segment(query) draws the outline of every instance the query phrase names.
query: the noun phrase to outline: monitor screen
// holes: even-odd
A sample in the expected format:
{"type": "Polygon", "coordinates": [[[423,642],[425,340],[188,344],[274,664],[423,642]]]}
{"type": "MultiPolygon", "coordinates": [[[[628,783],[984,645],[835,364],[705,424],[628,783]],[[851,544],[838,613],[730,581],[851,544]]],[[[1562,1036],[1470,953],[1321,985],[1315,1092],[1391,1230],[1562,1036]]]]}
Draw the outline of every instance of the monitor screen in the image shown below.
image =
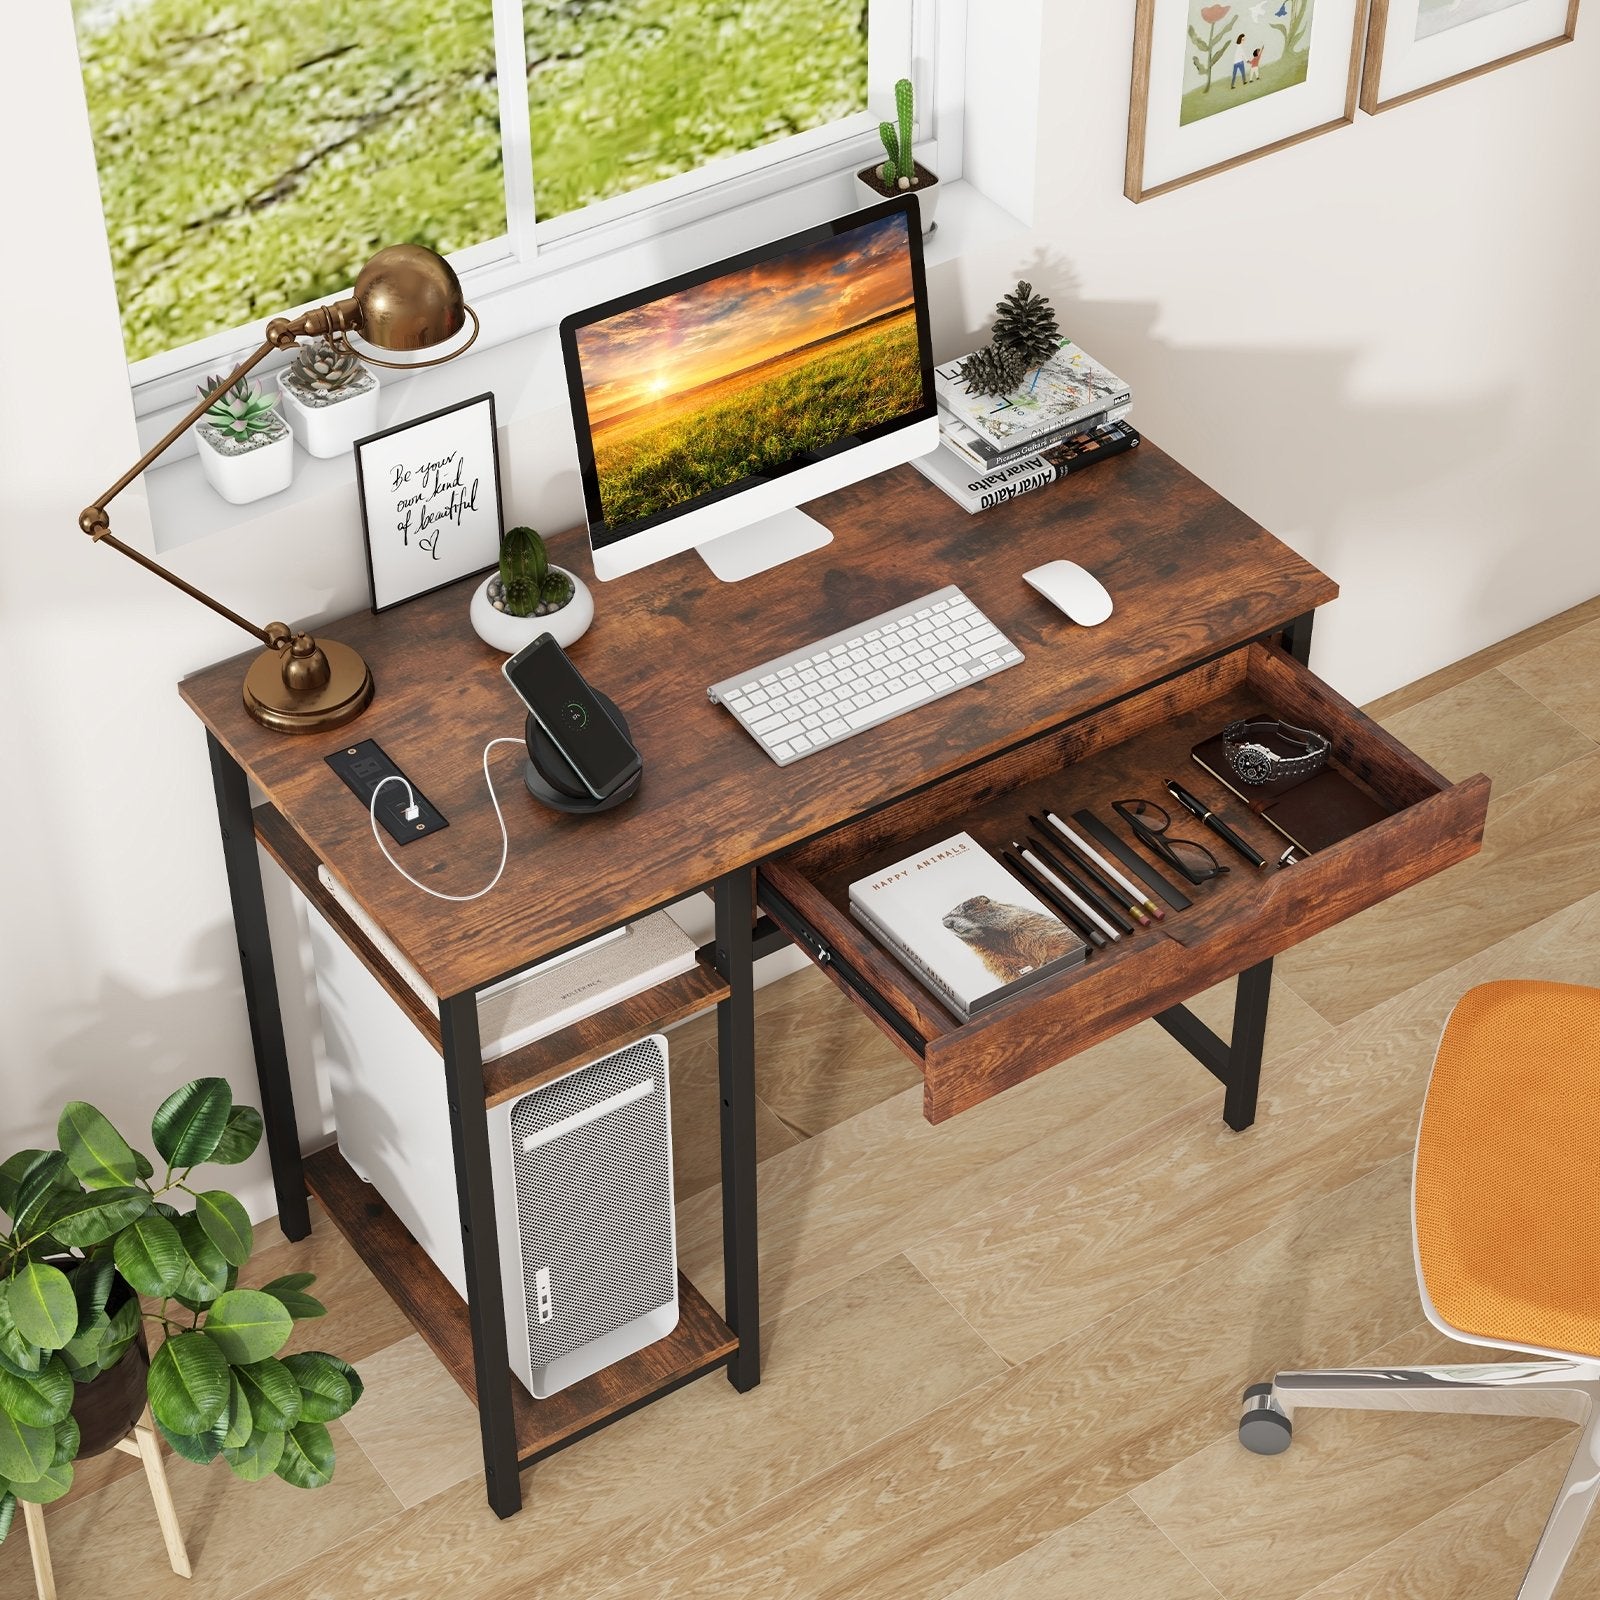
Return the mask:
{"type": "Polygon", "coordinates": [[[562,331],[592,542],[600,547],[935,414],[920,245],[913,208],[893,203],[803,233],[566,319],[562,331]]]}

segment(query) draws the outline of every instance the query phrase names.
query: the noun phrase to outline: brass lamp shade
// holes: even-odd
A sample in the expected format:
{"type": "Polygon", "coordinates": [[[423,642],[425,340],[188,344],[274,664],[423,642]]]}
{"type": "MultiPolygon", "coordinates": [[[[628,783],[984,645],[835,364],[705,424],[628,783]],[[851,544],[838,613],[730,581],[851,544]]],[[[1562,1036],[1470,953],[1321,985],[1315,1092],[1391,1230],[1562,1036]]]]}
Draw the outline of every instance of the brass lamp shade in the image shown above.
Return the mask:
{"type": "Polygon", "coordinates": [[[423,246],[404,244],[381,249],[360,272],[350,297],[290,319],[278,318],[269,323],[263,344],[240,364],[78,518],[80,527],[94,542],[107,544],[260,640],[267,647],[251,662],[243,686],[244,708],[257,723],[281,733],[319,732],[339,727],[359,714],[371,700],[374,682],[359,653],[333,640],[320,642],[277,621],[260,627],[111,535],[109,502],[177,441],[219,397],[273,351],[292,349],[301,338],[316,337],[342,343],[353,332],[381,350],[419,352],[448,342],[472,321],[473,333],[463,344],[432,361],[397,363],[357,352],[375,365],[414,368],[452,359],[475,341],[479,328],[477,314],[465,303],[456,273],[442,257],[423,246]]]}
{"type": "Polygon", "coordinates": [[[466,307],[457,274],[441,256],[421,246],[404,244],[385,248],[372,257],[357,277],[353,291],[358,319],[355,330],[379,349],[408,352],[431,348],[455,336],[466,325],[466,307]]]}

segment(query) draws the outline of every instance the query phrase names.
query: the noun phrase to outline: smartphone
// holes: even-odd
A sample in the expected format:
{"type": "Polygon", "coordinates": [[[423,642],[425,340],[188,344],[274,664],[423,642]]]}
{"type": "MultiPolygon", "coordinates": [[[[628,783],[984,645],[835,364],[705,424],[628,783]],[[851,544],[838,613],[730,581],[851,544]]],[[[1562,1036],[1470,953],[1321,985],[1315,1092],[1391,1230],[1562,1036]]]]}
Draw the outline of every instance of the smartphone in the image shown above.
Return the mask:
{"type": "Polygon", "coordinates": [[[551,634],[542,634],[506,661],[502,672],[539,724],[595,799],[605,799],[633,778],[641,769],[642,759],[624,731],[611,716],[551,634]]]}

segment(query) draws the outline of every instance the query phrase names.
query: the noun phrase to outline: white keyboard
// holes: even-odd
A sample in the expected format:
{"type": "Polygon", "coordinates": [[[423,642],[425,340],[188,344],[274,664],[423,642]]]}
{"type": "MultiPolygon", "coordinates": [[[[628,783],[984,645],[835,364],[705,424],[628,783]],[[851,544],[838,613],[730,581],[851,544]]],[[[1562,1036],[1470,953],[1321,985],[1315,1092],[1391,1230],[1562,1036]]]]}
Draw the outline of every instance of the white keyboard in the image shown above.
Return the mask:
{"type": "Polygon", "coordinates": [[[1024,656],[956,586],[948,587],[709,688],[708,697],[728,709],[780,767],[1020,662],[1024,656]]]}

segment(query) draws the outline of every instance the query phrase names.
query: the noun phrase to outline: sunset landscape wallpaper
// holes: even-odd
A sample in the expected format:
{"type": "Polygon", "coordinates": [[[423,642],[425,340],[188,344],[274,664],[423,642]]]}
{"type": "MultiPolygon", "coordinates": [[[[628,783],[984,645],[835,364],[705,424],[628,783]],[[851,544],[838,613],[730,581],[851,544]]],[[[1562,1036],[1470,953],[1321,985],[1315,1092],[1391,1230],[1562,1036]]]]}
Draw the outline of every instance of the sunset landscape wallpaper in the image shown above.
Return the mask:
{"type": "Polygon", "coordinates": [[[624,526],[918,409],[923,396],[906,219],[895,215],[678,292],[580,329],[576,337],[602,505],[607,526],[624,526]]]}

